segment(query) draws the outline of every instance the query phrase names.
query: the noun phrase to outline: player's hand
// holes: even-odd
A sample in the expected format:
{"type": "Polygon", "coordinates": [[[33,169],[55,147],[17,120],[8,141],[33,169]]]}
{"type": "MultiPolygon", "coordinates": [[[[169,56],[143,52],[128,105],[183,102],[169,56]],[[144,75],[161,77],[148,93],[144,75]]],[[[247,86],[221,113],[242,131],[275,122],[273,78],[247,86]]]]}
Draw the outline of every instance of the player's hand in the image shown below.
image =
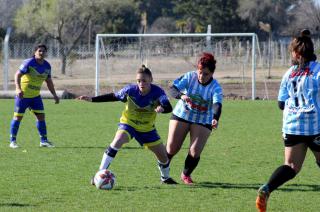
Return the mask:
{"type": "Polygon", "coordinates": [[[218,121],[215,119],[213,119],[212,122],[212,127],[213,129],[217,129],[218,125],[218,121]]]}
{"type": "Polygon", "coordinates": [[[181,96],[181,99],[187,103],[191,102],[191,98],[184,94],[184,95],[181,96]]]}
{"type": "Polygon", "coordinates": [[[59,104],[60,100],[58,96],[56,95],[54,96],[55,104],[59,104]]]}
{"type": "Polygon", "coordinates": [[[159,107],[158,105],[155,109],[155,112],[160,113],[162,113],[164,111],[163,107],[159,105],[159,107]]]}
{"type": "Polygon", "coordinates": [[[92,97],[86,96],[80,96],[75,99],[79,100],[90,101],[91,102],[92,101],[92,97]]]}
{"type": "Polygon", "coordinates": [[[22,90],[20,89],[16,89],[16,96],[20,98],[23,98],[24,94],[22,90]]]}

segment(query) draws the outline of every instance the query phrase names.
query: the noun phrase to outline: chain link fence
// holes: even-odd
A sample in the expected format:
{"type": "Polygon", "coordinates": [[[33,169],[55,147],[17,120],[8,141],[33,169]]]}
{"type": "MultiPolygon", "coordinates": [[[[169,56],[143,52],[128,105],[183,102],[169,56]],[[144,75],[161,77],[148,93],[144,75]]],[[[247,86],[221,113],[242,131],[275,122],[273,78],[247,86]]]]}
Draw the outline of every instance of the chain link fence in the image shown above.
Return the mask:
{"type": "MultiPolygon", "coordinates": [[[[52,67],[52,76],[57,89],[69,89],[73,87],[87,88],[93,91],[95,83],[95,52],[94,45],[77,45],[76,47],[67,58],[66,74],[61,74],[62,58],[62,47],[57,43],[54,42],[46,45],[48,46],[47,59],[52,67]]],[[[215,75],[221,83],[232,83],[240,85],[243,95],[250,96],[251,88],[250,80],[247,79],[251,77],[250,57],[251,45],[248,41],[237,42],[227,39],[216,40],[212,46],[214,47],[213,51],[217,59],[217,69],[215,75]],[[226,71],[233,68],[233,72],[226,71]],[[242,62],[246,60],[246,66],[242,62]],[[241,55],[241,58],[236,55],[241,55]]],[[[279,82],[283,74],[291,64],[290,55],[288,51],[288,42],[273,41],[272,43],[264,42],[259,42],[260,51],[257,51],[257,82],[263,83],[257,91],[257,96],[265,96],[268,88],[268,84],[272,82],[279,82]]],[[[34,43],[28,43],[18,42],[10,40],[9,47],[9,68],[8,72],[9,78],[9,89],[14,89],[14,75],[20,65],[23,61],[33,55],[34,47],[34,43]]],[[[122,73],[119,77],[108,80],[107,72],[102,70],[101,75],[101,79],[106,85],[122,84],[135,81],[131,74],[141,65],[136,63],[127,56],[121,58],[114,57],[114,64],[121,63],[121,68],[115,65],[109,67],[111,73],[122,73]],[[135,67],[130,67],[133,63],[135,67]]],[[[169,81],[190,70],[182,68],[181,63],[177,60],[175,68],[169,68],[161,69],[162,65],[152,65],[151,69],[160,77],[155,77],[155,82],[158,79],[162,81],[169,81]]],[[[196,58],[194,54],[196,47],[185,42],[184,47],[186,50],[189,44],[189,53],[193,57],[184,57],[178,56],[183,63],[196,64],[196,58]]],[[[4,82],[3,76],[4,71],[3,62],[3,41],[0,40],[1,47],[0,58],[1,66],[0,81],[1,89],[4,82]]],[[[156,44],[154,52],[166,51],[169,49],[165,41],[160,44],[156,44]]],[[[316,53],[319,54],[320,42],[317,38],[315,44],[316,53]]],[[[150,54],[149,57],[149,63],[151,64],[150,54]]],[[[156,61],[160,57],[154,57],[156,61]]]]}

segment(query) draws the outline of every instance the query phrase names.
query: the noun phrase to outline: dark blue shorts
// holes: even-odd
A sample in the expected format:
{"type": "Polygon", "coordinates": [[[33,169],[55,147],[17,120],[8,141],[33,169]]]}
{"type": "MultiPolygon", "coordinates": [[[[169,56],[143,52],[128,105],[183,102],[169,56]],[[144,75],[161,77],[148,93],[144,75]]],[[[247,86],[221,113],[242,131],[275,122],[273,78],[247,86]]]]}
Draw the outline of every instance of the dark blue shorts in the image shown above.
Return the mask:
{"type": "Polygon", "coordinates": [[[141,132],[137,131],[132,127],[129,125],[121,123],[119,123],[118,126],[118,131],[123,131],[127,133],[130,139],[135,138],[141,146],[146,146],[148,147],[157,145],[161,143],[160,137],[155,129],[151,131],[145,132],[141,132]]]}
{"type": "Polygon", "coordinates": [[[23,116],[25,112],[25,111],[28,107],[32,112],[37,113],[44,113],[44,107],[43,102],[41,96],[39,96],[32,98],[20,98],[16,96],[15,99],[14,115],[17,116],[23,116]]]}

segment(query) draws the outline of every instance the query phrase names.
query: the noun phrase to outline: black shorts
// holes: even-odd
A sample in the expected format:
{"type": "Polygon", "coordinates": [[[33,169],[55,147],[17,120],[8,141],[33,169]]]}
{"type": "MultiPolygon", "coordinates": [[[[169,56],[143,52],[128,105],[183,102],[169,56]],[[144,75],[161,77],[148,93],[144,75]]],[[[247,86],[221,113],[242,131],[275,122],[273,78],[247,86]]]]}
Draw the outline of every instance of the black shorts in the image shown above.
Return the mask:
{"type": "Polygon", "coordinates": [[[173,114],[172,113],[171,120],[175,120],[191,124],[195,124],[200,125],[210,130],[211,132],[212,130],[212,125],[208,124],[204,124],[191,122],[181,118],[173,114]]]}
{"type": "Polygon", "coordinates": [[[318,152],[320,152],[320,134],[309,136],[298,135],[284,134],[283,139],[286,148],[287,147],[291,147],[301,143],[305,143],[311,150],[318,152]]]}

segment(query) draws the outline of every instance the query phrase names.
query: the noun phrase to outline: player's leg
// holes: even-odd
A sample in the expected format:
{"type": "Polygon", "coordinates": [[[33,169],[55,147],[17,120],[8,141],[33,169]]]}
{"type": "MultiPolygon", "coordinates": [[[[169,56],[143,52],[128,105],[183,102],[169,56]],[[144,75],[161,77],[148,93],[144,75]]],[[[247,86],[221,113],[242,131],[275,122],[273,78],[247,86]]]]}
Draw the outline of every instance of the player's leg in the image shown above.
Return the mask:
{"type": "Polygon", "coordinates": [[[166,146],[166,150],[169,158],[170,161],[174,155],[178,153],[189,131],[190,127],[190,123],[185,122],[176,120],[170,120],[169,124],[168,137],[166,146]]]}
{"type": "Polygon", "coordinates": [[[30,107],[31,111],[35,114],[37,121],[36,120],[36,125],[40,138],[40,147],[54,147],[53,143],[49,142],[47,136],[47,128],[45,119],[45,115],[43,102],[41,97],[40,96],[32,98],[31,106],[30,107]]]}
{"type": "Polygon", "coordinates": [[[316,161],[316,163],[320,169],[320,152],[316,151],[312,151],[315,157],[316,161]]]}
{"type": "Polygon", "coordinates": [[[161,182],[168,184],[177,184],[170,176],[170,162],[168,157],[167,156],[166,150],[165,146],[161,143],[159,143],[155,145],[149,145],[148,148],[149,149],[154,153],[158,161],[158,167],[160,171],[161,178],[161,182]]]}
{"type": "Polygon", "coordinates": [[[207,141],[211,133],[211,127],[209,126],[205,126],[197,124],[192,124],[190,127],[190,145],[188,154],[185,160],[185,163],[184,168],[181,174],[181,178],[184,183],[187,184],[192,184],[193,182],[192,177],[191,179],[191,174],[197,166],[199,162],[201,153],[202,152],[207,141]]]}
{"type": "Polygon", "coordinates": [[[309,147],[312,151],[314,155],[316,162],[317,165],[320,169],[320,136],[318,135],[309,143],[308,147],[309,145],[309,147]]]}
{"type": "Polygon", "coordinates": [[[124,144],[129,142],[132,136],[126,131],[125,130],[121,130],[119,129],[116,133],[116,134],[112,142],[107,148],[103,155],[99,168],[99,170],[108,168],[115,157],[118,151],[122,146],[124,144]]]}
{"type": "Polygon", "coordinates": [[[27,107],[28,107],[28,99],[23,99],[16,97],[15,100],[14,115],[10,125],[10,147],[13,148],[18,148],[17,142],[16,139],[19,129],[20,124],[23,118],[23,116],[27,107]]]}
{"type": "Polygon", "coordinates": [[[258,191],[258,195],[256,201],[256,207],[261,211],[266,211],[267,203],[270,193],[279,187],[286,182],[294,178],[299,171],[300,171],[306,155],[307,150],[307,146],[304,142],[298,141],[296,144],[292,145],[293,142],[297,141],[295,136],[290,136],[286,135],[285,142],[285,159],[284,164],[276,169],[271,176],[267,184],[260,187],[258,191]]]}

